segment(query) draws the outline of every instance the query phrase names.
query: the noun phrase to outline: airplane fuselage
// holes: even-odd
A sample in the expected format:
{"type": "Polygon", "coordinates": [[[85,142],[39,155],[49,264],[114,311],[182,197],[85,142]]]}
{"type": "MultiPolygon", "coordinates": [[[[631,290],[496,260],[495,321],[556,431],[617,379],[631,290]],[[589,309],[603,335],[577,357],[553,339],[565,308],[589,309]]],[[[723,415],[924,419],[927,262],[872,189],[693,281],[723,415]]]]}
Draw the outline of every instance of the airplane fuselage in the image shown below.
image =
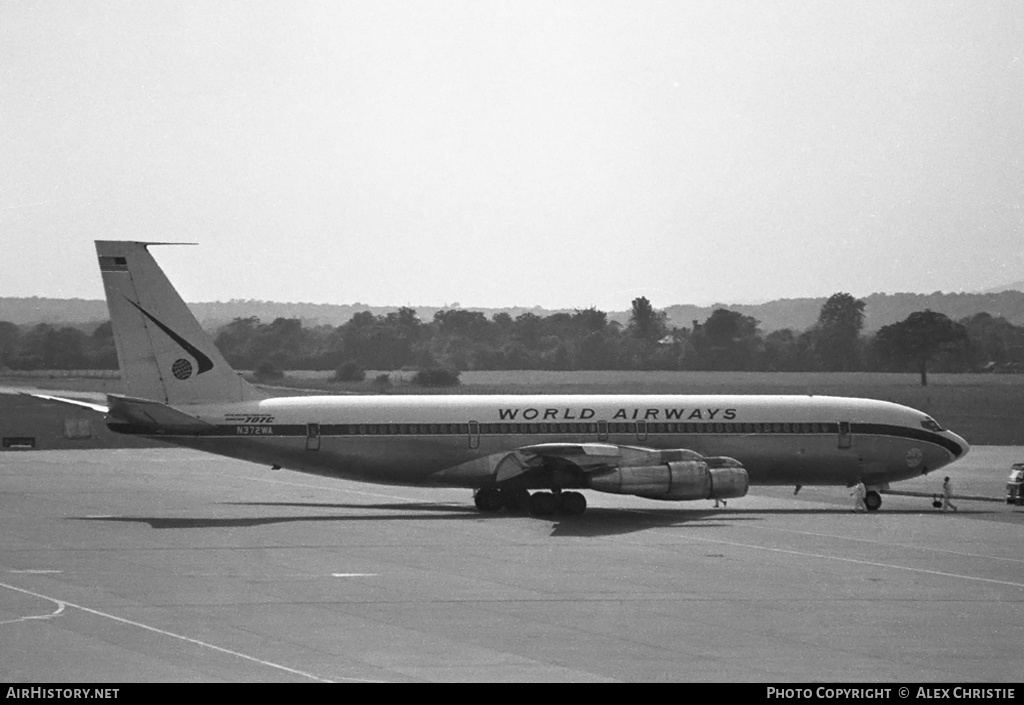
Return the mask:
{"type": "Polygon", "coordinates": [[[683,448],[708,456],[726,456],[738,460],[747,470],[751,485],[851,485],[860,480],[873,487],[935,471],[967,452],[962,438],[942,429],[922,412],[892,403],[873,400],[815,396],[648,395],[603,395],[401,396],[365,396],[283,397],[246,402],[176,407],[209,424],[209,428],[153,435],[151,430],[122,423],[111,423],[113,430],[146,435],[204,451],[310,473],[379,483],[487,487],[495,482],[494,465],[483,461],[526,446],[547,443],[604,443],[661,450],[683,448]]]}

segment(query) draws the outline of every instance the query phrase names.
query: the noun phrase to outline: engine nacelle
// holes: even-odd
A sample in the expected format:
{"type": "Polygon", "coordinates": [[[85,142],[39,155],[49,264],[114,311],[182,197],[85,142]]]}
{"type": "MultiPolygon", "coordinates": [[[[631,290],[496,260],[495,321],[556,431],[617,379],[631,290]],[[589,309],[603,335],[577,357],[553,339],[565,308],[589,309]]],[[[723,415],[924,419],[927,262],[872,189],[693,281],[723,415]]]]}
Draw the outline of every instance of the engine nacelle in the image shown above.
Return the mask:
{"type": "Polygon", "coordinates": [[[655,465],[623,466],[596,472],[588,476],[590,489],[610,493],[635,495],[653,499],[674,500],[723,499],[741,497],[746,494],[749,486],[748,474],[739,462],[732,458],[721,457],[696,460],[671,461],[655,465]]]}

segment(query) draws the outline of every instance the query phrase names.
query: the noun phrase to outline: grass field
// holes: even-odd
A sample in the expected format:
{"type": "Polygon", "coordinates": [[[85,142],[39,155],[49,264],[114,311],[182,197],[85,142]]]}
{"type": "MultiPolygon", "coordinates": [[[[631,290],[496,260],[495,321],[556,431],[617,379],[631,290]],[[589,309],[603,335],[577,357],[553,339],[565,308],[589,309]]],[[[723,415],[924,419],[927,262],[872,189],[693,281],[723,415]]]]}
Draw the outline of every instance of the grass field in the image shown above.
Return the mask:
{"type": "MultiPolygon", "coordinates": [[[[929,387],[921,387],[915,374],[857,373],[643,372],[619,371],[478,371],[462,373],[459,387],[438,389],[415,387],[408,382],[413,372],[388,372],[391,385],[385,391],[392,394],[814,394],[871,398],[895,402],[925,411],[975,445],[1024,445],[1024,375],[931,374],[929,387]]],[[[23,388],[59,389],[80,392],[121,393],[121,384],[115,373],[84,373],[66,372],[0,377],[0,385],[23,388]]],[[[373,380],[381,372],[369,371],[363,383],[334,383],[331,372],[291,372],[275,387],[268,388],[279,394],[330,393],[357,394],[380,393],[373,380]]],[[[11,413],[9,407],[0,400],[0,420],[11,413]]]]}

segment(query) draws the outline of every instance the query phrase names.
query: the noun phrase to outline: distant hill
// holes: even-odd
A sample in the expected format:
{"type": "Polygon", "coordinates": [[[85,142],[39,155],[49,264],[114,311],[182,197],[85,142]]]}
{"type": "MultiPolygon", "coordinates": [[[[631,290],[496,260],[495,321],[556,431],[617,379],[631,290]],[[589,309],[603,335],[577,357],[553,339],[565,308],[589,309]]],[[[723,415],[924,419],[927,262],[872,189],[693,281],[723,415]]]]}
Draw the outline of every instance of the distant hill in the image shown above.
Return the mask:
{"type": "Polygon", "coordinates": [[[2,297],[0,301],[0,321],[6,321],[19,325],[43,323],[64,324],[98,323],[109,319],[106,302],[102,300],[64,299],[32,297],[28,298],[2,297]]]}
{"type": "MultiPolygon", "coordinates": [[[[1003,317],[1015,325],[1024,325],[1024,291],[1007,290],[995,293],[972,294],[936,292],[931,294],[900,293],[892,294],[875,293],[861,298],[865,303],[865,330],[870,333],[890,324],[904,320],[913,312],[928,309],[945,314],[956,321],[984,311],[996,317],[1003,317]]],[[[703,322],[716,308],[725,308],[751,316],[759,321],[762,333],[787,328],[800,332],[815,324],[827,297],[799,299],[782,299],[755,305],[740,305],[718,304],[708,307],[684,306],[671,306],[665,309],[672,325],[679,327],[691,327],[694,320],[703,322]]]]}
{"type": "MultiPolygon", "coordinates": [[[[870,333],[886,325],[903,320],[912,312],[927,309],[943,313],[956,320],[982,312],[1003,317],[1015,325],[1024,326],[1024,291],[1005,290],[991,293],[873,294],[862,298],[865,302],[865,330],[870,333]]],[[[303,303],[283,303],[254,300],[233,300],[228,302],[191,303],[190,307],[205,328],[214,329],[236,318],[256,317],[267,323],[279,317],[301,319],[306,326],[326,325],[337,326],[346,322],[357,312],[370,310],[376,316],[396,311],[397,307],[372,306],[359,303],[340,305],[303,303]]],[[[711,306],[673,305],[664,308],[671,326],[691,328],[694,320],[704,322],[717,308],[727,308],[755,318],[764,333],[785,328],[802,331],[813,325],[826,298],[782,299],[759,304],[716,304],[711,306]]],[[[22,325],[45,323],[64,325],[100,324],[109,317],[103,300],[32,298],[0,298],[0,320],[22,325]]],[[[461,307],[482,312],[489,317],[502,311],[514,318],[526,312],[545,316],[574,309],[514,308],[484,308],[461,307]]],[[[428,321],[443,307],[433,306],[414,306],[421,320],[428,321]]],[[[629,311],[608,311],[608,320],[625,325],[629,318],[629,311]]]]}
{"type": "MultiPolygon", "coordinates": [[[[232,300],[228,302],[201,302],[188,304],[193,313],[206,329],[216,328],[237,318],[257,317],[264,322],[270,322],[277,318],[298,318],[307,326],[325,325],[338,326],[348,321],[356,312],[369,311],[376,315],[382,315],[399,310],[394,306],[373,306],[361,303],[345,304],[282,303],[258,300],[232,300]]],[[[109,319],[105,300],[66,299],[35,297],[0,297],[0,320],[22,325],[45,323],[65,325],[99,324],[109,319]]],[[[490,317],[497,312],[508,312],[513,318],[527,312],[544,316],[573,309],[544,309],[540,307],[515,307],[511,308],[472,308],[490,317]]],[[[436,312],[446,308],[437,306],[413,306],[422,321],[430,321],[436,312]]]]}
{"type": "Polygon", "coordinates": [[[1016,326],[1024,325],[1024,291],[1008,290],[995,293],[973,294],[965,293],[901,294],[873,294],[864,298],[867,330],[876,330],[882,326],[901,321],[914,312],[928,309],[945,314],[956,321],[983,312],[996,317],[1002,317],[1016,326]]]}
{"type": "Polygon", "coordinates": [[[998,293],[1006,291],[1024,291],[1024,280],[1018,281],[982,290],[980,293],[998,293]]]}

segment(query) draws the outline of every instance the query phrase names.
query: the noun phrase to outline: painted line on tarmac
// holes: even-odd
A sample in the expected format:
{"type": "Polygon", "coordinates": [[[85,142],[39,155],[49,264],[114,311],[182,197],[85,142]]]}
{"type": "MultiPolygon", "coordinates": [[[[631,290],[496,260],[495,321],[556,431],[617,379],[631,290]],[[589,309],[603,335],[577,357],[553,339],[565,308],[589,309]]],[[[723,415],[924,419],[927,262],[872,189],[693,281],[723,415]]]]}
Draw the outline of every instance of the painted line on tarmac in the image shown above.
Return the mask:
{"type": "MultiPolygon", "coordinates": [[[[53,617],[63,610],[63,606],[71,607],[87,613],[108,619],[219,652],[292,674],[320,682],[336,682],[313,674],[245,654],[172,632],[73,603],[59,600],[48,596],[4,583],[0,583],[0,587],[42,599],[54,602],[62,606],[58,612],[44,618],[53,617]]],[[[380,682],[365,679],[341,677],[340,680],[355,682],[380,682]]]]}
{"type": "MultiPolygon", "coordinates": [[[[707,538],[690,535],[686,537],[701,542],[767,551],[792,555],[824,559],[855,564],[894,569],[926,574],[1015,587],[1024,588],[1024,583],[1000,580],[931,570],[829,555],[763,546],[758,545],[707,538]]],[[[681,535],[658,530],[657,533],[678,538],[681,535]]],[[[657,514],[656,510],[631,510],[639,513],[652,514],[657,514]]]]}
{"type": "MultiPolygon", "coordinates": [[[[798,556],[831,560],[861,565],[901,570],[918,573],[989,583],[1020,588],[1024,588],[1024,583],[993,579],[897,565],[829,555],[798,551],[790,549],[783,549],[695,536],[689,536],[692,540],[708,543],[761,550],[798,556]]],[[[671,534],[667,532],[661,531],[659,533],[679,538],[679,534],[671,534]]]]}
{"type": "Polygon", "coordinates": [[[56,611],[50,614],[42,615],[32,615],[10,620],[0,622],[0,625],[13,624],[33,620],[47,620],[61,615],[68,604],[52,598],[37,596],[55,603],[57,607],[56,611]]]}
{"type": "Polygon", "coordinates": [[[1024,563],[1024,559],[1019,559],[963,552],[917,545],[884,541],[847,536],[803,531],[773,527],[758,527],[764,529],[785,533],[791,533],[833,539],[840,539],[881,545],[888,547],[897,547],[917,550],[937,552],[968,557],[1017,563],[1024,563]]]}

